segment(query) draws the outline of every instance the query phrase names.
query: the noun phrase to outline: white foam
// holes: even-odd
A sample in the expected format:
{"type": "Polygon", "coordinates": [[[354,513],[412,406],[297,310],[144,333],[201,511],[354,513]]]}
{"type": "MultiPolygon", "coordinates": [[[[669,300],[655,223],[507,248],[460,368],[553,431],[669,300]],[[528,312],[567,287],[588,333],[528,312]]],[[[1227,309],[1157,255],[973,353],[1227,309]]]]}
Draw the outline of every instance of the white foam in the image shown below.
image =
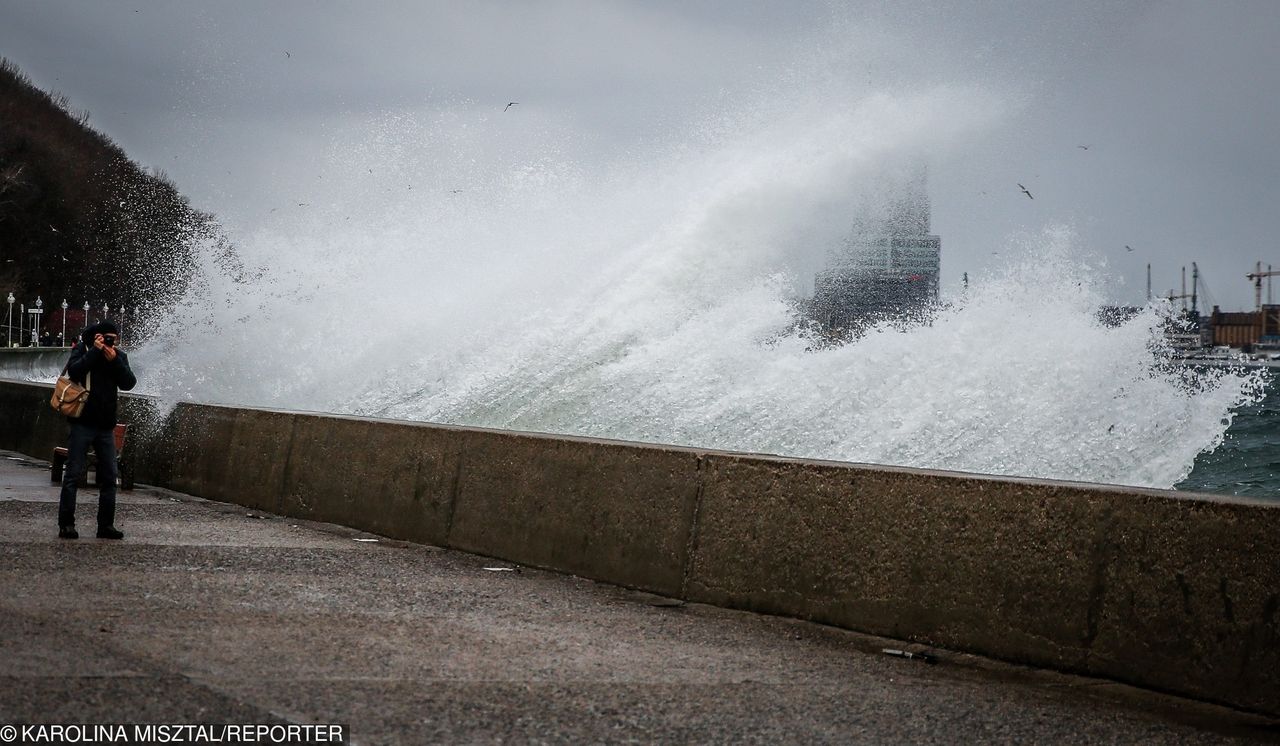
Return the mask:
{"type": "Polygon", "coordinates": [[[852,344],[820,350],[795,330],[792,298],[850,226],[848,206],[875,189],[876,175],[903,158],[937,151],[1001,114],[1001,101],[980,88],[939,87],[921,91],[832,98],[826,90],[801,92],[728,123],[589,169],[564,156],[573,140],[552,121],[514,132],[508,120],[469,117],[464,106],[428,120],[384,119],[364,141],[336,143],[327,170],[344,176],[326,199],[280,216],[270,229],[235,238],[241,266],[232,272],[210,246],[197,286],[155,325],[151,341],[135,355],[153,372],[145,390],[169,398],[277,406],[878,463],[1169,487],[1189,473],[1196,454],[1220,443],[1232,407],[1252,395],[1253,378],[1228,373],[1194,388],[1158,367],[1160,312],[1154,307],[1118,329],[1103,328],[1094,318],[1104,282],[1066,230],[1053,228],[1015,247],[1025,255],[1000,276],[981,280],[926,327],[879,328],[852,344]]]}

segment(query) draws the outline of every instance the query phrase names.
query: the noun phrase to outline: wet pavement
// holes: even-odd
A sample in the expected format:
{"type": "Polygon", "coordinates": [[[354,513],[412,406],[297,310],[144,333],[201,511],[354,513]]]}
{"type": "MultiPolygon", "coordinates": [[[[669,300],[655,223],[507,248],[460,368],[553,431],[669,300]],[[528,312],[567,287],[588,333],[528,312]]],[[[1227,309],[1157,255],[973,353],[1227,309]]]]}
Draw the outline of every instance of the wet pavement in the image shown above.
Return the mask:
{"type": "Polygon", "coordinates": [[[936,651],[937,664],[884,655],[884,648],[921,648],[808,623],[690,604],[464,553],[382,539],[330,524],[314,524],[146,487],[120,496],[117,525],[127,534],[123,543],[93,539],[96,488],[80,490],[79,541],[56,539],[57,486],[49,482],[47,464],[0,450],[0,723],[344,723],[357,743],[555,742],[1162,743],[1280,742],[1280,722],[1117,684],[936,651]]]}

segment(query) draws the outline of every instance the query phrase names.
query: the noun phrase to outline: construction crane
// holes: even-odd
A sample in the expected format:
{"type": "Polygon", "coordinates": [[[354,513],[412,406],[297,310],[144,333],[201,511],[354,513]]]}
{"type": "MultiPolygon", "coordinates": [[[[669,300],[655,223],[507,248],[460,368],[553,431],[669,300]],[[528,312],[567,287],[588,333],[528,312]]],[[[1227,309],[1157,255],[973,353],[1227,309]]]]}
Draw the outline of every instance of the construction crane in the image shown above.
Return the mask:
{"type": "MultiPolygon", "coordinates": [[[[1182,266],[1182,292],[1176,295],[1171,288],[1166,298],[1171,303],[1176,300],[1182,300],[1182,307],[1183,311],[1187,310],[1186,300],[1191,299],[1191,311],[1198,319],[1197,294],[1197,289],[1199,282],[1199,273],[1197,265],[1194,261],[1192,264],[1192,290],[1189,295],[1186,290],[1186,268],[1182,266]]],[[[1150,293],[1150,269],[1148,264],[1148,296],[1150,293]]]]}
{"type": "Polygon", "coordinates": [[[1272,271],[1271,265],[1268,265],[1266,272],[1263,272],[1260,260],[1256,266],[1256,271],[1247,275],[1247,278],[1254,281],[1255,287],[1255,304],[1256,310],[1261,311],[1262,307],[1262,279],[1267,277],[1268,303],[1271,304],[1271,282],[1270,277],[1280,275],[1280,271],[1272,271]]]}

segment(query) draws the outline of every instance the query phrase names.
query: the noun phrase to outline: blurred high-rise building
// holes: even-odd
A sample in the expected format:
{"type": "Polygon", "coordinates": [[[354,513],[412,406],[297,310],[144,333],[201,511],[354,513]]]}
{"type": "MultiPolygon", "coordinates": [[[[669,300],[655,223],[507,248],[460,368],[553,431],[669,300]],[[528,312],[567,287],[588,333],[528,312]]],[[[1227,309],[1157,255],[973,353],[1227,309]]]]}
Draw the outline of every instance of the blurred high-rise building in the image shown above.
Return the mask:
{"type": "Polygon", "coordinates": [[[931,219],[926,170],[921,166],[883,177],[873,197],[858,206],[851,232],[842,244],[829,253],[826,268],[817,275],[812,310],[814,319],[830,330],[852,330],[871,322],[893,317],[909,317],[922,313],[938,301],[941,245],[940,237],[931,233],[931,219]]]}

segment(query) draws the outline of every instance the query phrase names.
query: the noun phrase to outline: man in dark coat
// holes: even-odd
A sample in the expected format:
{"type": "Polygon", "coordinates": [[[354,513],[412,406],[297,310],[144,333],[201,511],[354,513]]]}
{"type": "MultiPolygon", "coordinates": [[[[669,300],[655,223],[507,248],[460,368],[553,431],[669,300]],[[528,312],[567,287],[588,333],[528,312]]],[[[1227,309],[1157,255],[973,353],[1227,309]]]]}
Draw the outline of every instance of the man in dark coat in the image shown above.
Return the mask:
{"type": "Polygon", "coordinates": [[[67,463],[64,471],[59,509],[59,538],[78,539],[75,523],[76,494],[79,480],[87,468],[88,451],[91,445],[97,456],[98,466],[99,502],[97,520],[97,538],[122,539],[124,534],[114,527],[117,466],[113,431],[117,423],[118,390],[130,390],[136,385],[136,377],[129,367],[127,355],[115,346],[119,338],[119,328],[110,320],[85,328],[81,341],[72,351],[67,370],[68,378],[89,389],[89,395],[79,418],[68,418],[70,428],[67,463]]]}

